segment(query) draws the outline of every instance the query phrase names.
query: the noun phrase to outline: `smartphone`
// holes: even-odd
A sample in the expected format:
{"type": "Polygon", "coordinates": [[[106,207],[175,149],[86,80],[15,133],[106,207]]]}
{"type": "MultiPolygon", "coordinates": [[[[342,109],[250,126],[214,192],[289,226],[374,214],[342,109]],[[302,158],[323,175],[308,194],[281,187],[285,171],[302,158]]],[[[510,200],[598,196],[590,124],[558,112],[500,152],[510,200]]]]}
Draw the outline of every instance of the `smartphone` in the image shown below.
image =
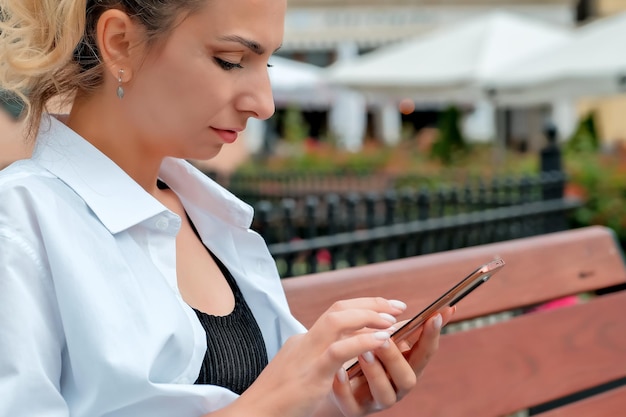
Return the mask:
{"type": "MultiPolygon", "coordinates": [[[[407,340],[410,347],[417,341],[410,339],[416,329],[417,329],[444,307],[452,307],[488,280],[494,274],[500,270],[506,263],[500,258],[497,258],[479,267],[445,293],[435,301],[403,325],[391,335],[392,340],[396,343],[407,340]]],[[[353,378],[362,374],[360,363],[357,361],[346,369],[349,378],[353,378]]]]}

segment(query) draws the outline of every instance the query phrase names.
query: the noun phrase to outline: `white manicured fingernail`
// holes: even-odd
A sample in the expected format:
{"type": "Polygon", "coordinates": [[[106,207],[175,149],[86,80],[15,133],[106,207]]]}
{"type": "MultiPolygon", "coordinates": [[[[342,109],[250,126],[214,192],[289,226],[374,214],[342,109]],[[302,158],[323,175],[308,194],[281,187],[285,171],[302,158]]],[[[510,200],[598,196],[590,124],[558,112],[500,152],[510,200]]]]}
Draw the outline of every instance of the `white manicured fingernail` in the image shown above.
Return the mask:
{"type": "Polygon", "coordinates": [[[442,326],[442,318],[441,314],[437,314],[434,319],[433,322],[434,327],[436,330],[440,330],[442,326]]]}
{"type": "Polygon", "coordinates": [[[388,332],[384,331],[381,331],[373,333],[373,337],[377,340],[384,341],[388,340],[390,338],[390,334],[388,332]]]}
{"type": "Polygon", "coordinates": [[[397,323],[397,319],[393,316],[387,313],[379,313],[379,316],[389,322],[393,324],[397,323]]]}
{"type": "Polygon", "coordinates": [[[392,326],[388,328],[385,330],[391,334],[397,331],[397,328],[394,326],[392,326]]]}
{"type": "Polygon", "coordinates": [[[393,307],[404,311],[407,307],[407,306],[404,302],[397,300],[389,300],[389,304],[393,307]]]}
{"type": "Polygon", "coordinates": [[[337,378],[339,382],[343,384],[347,382],[348,378],[347,373],[343,367],[337,371],[337,378]]]}
{"type": "Polygon", "coordinates": [[[362,354],[363,357],[367,363],[374,363],[375,359],[374,354],[370,351],[368,351],[362,354]]]}

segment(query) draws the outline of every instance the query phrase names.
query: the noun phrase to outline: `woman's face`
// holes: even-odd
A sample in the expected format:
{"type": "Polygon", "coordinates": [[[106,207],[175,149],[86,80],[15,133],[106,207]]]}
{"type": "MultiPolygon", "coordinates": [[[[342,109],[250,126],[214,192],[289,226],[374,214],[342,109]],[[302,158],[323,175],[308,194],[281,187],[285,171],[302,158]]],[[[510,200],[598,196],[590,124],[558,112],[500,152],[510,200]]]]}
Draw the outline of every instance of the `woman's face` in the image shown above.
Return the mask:
{"type": "Polygon", "coordinates": [[[137,129],[136,134],[145,150],[158,155],[200,159],[208,159],[217,155],[223,145],[234,141],[246,125],[248,118],[267,119],[274,113],[274,104],[268,74],[268,64],[273,53],[282,44],[286,0],[207,0],[206,5],[200,12],[191,15],[174,28],[168,38],[151,49],[128,84],[124,84],[125,94],[121,104],[137,129]]]}

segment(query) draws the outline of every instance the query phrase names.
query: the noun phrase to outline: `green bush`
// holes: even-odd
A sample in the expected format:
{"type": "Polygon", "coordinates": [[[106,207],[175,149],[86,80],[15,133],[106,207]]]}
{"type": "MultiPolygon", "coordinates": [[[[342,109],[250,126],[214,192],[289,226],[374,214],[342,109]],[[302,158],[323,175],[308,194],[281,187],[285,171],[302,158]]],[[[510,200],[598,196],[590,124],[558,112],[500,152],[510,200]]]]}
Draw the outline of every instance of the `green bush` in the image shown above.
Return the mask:
{"type": "Polygon", "coordinates": [[[622,242],[626,244],[626,158],[621,154],[607,155],[596,153],[567,153],[565,161],[569,179],[569,193],[579,195],[584,201],[584,206],[575,211],[573,220],[576,226],[603,225],[612,228],[622,242]]]}
{"type": "Polygon", "coordinates": [[[456,106],[451,106],[443,112],[440,117],[438,127],[438,135],[431,148],[431,157],[440,161],[446,165],[450,165],[460,153],[464,153],[468,150],[459,125],[460,121],[460,112],[456,106]]]}
{"type": "Polygon", "coordinates": [[[284,121],[284,139],[291,143],[301,143],[308,135],[308,129],[305,121],[299,108],[291,106],[285,110],[284,121]]]}
{"type": "Polygon", "coordinates": [[[568,152],[594,152],[598,150],[600,146],[600,141],[596,127],[595,118],[595,112],[590,112],[580,120],[576,130],[568,142],[567,142],[565,150],[568,152]]]}

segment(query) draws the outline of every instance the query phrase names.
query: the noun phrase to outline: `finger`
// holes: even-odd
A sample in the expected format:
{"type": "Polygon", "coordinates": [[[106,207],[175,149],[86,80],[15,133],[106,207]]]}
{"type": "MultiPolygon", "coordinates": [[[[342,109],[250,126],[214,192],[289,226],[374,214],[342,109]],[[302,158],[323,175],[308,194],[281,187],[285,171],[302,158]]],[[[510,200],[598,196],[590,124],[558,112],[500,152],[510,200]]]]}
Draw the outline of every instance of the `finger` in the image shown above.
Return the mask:
{"type": "Polygon", "coordinates": [[[386,371],[388,377],[395,388],[396,397],[396,401],[400,399],[414,387],[417,381],[417,378],[413,369],[400,349],[391,341],[389,345],[385,345],[375,352],[378,359],[386,371]]]}
{"type": "Polygon", "coordinates": [[[423,327],[423,332],[419,340],[412,350],[409,357],[409,361],[415,372],[418,378],[422,373],[428,362],[437,350],[438,348],[441,328],[443,323],[442,315],[438,314],[428,320],[423,327]]]}
{"type": "Polygon", "coordinates": [[[388,313],[362,309],[352,309],[350,310],[330,311],[323,314],[314,324],[309,331],[312,336],[313,341],[326,345],[345,337],[353,335],[357,332],[368,334],[372,333],[372,330],[384,330],[389,328],[395,324],[396,320],[394,316],[388,313]],[[369,329],[369,331],[361,331],[364,329],[369,329]]]}
{"type": "Polygon", "coordinates": [[[313,340],[325,345],[352,333],[359,331],[374,329],[388,329],[396,323],[395,315],[399,314],[405,304],[398,301],[391,300],[391,301],[378,297],[371,297],[335,302],[333,306],[318,319],[308,332],[314,335],[313,340]]]}
{"type": "MultiPolygon", "coordinates": [[[[398,347],[403,352],[411,350],[413,346],[419,339],[423,331],[423,326],[420,326],[413,331],[410,335],[403,340],[397,343],[398,347]]],[[[442,317],[442,327],[449,323],[456,311],[456,306],[451,307],[446,307],[440,310],[439,313],[442,317]]],[[[407,321],[403,321],[398,323],[393,327],[401,328],[403,323],[407,321]]]]}
{"type": "MultiPolygon", "coordinates": [[[[373,352],[369,351],[361,355],[359,359],[362,371],[367,381],[372,399],[376,409],[382,409],[390,407],[397,402],[398,399],[395,388],[388,376],[385,368],[373,352]]],[[[377,350],[377,352],[385,350],[395,350],[401,356],[396,347],[387,344],[377,350]]],[[[404,358],[399,359],[405,363],[409,373],[413,374],[412,370],[404,358]]]]}
{"type": "Polygon", "coordinates": [[[440,329],[442,325],[450,320],[456,309],[456,307],[442,310],[441,324],[437,323],[438,318],[432,318],[416,331],[418,340],[426,327],[423,338],[412,353],[407,346],[407,352],[403,352],[393,342],[385,343],[376,351],[376,363],[370,365],[365,355],[360,355],[360,365],[363,369],[363,374],[349,380],[347,374],[343,367],[337,372],[333,385],[333,390],[337,405],[344,415],[355,415],[362,414],[363,410],[376,411],[388,407],[398,401],[415,386],[418,377],[423,371],[430,358],[437,349],[440,329]],[[410,355],[413,365],[406,361],[405,355],[410,355]]]}
{"type": "Polygon", "coordinates": [[[371,394],[369,385],[367,380],[363,374],[357,377],[349,379],[348,375],[342,367],[337,373],[333,385],[333,392],[336,404],[344,416],[354,416],[370,414],[375,411],[379,411],[383,408],[380,404],[376,403],[371,394]]]}
{"type": "MultiPolygon", "coordinates": [[[[340,368],[335,377],[333,384],[333,394],[335,398],[335,403],[344,416],[357,415],[361,414],[359,402],[355,395],[355,391],[364,391],[360,389],[354,389],[353,381],[350,381],[344,368],[340,368]]],[[[367,389],[365,381],[359,382],[364,385],[367,389]]],[[[366,398],[365,401],[371,401],[366,398]]]]}
{"type": "Polygon", "coordinates": [[[457,308],[455,304],[454,306],[445,308],[440,311],[440,313],[442,316],[442,327],[449,323],[456,312],[457,308]]]}
{"type": "Polygon", "coordinates": [[[389,341],[389,332],[383,331],[378,332],[357,334],[334,342],[328,346],[320,357],[319,366],[321,372],[332,374],[347,361],[351,358],[356,357],[367,351],[374,351],[389,341]]]}
{"type": "Polygon", "coordinates": [[[400,341],[396,343],[398,347],[401,352],[406,352],[410,351],[420,338],[423,332],[424,326],[422,325],[413,330],[411,334],[400,341]]]}
{"type": "Polygon", "coordinates": [[[337,312],[347,310],[353,310],[357,309],[372,310],[377,312],[386,313],[397,316],[406,310],[407,306],[404,302],[397,300],[391,300],[381,297],[360,297],[362,298],[357,298],[335,301],[327,311],[328,312],[337,312]]]}

